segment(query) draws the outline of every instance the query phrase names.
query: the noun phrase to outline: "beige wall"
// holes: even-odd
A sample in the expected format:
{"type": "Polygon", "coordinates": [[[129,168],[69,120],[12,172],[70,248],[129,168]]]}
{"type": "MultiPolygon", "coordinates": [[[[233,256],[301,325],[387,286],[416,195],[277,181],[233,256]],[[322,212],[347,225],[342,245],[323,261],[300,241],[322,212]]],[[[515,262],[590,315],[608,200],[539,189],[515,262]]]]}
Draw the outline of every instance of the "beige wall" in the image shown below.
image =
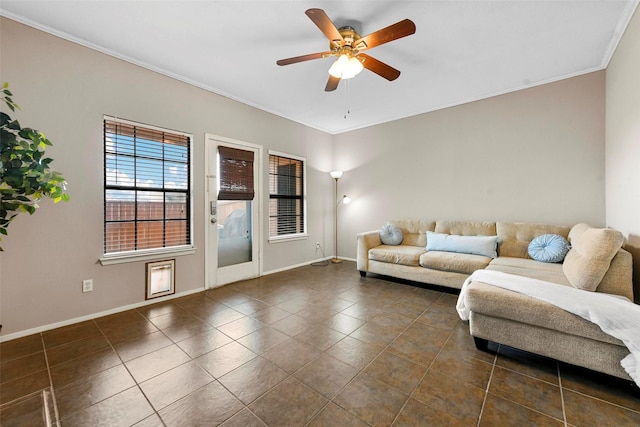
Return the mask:
{"type": "Polygon", "coordinates": [[[604,122],[605,72],[597,72],[578,77],[335,136],[335,165],[346,171],[340,183],[341,191],[350,195],[354,202],[340,209],[341,238],[339,244],[341,256],[355,257],[355,234],[362,231],[377,229],[389,219],[412,218],[529,221],[568,225],[583,221],[603,227],[605,220],[604,177],[604,122]]]}
{"type": "MultiPolygon", "coordinates": [[[[103,165],[102,118],[106,114],[194,134],[194,234],[197,250],[196,255],[177,257],[177,293],[203,288],[204,284],[204,136],[206,132],[264,146],[264,161],[269,149],[307,157],[307,174],[309,239],[287,243],[265,244],[263,271],[268,272],[315,260],[315,242],[320,240],[326,248],[332,243],[332,181],[327,173],[332,167],[331,136],[186,84],[3,18],[0,22],[0,80],[9,82],[15,100],[23,109],[15,115],[22,124],[43,130],[55,145],[46,152],[54,159],[53,166],[67,177],[71,201],[53,206],[48,200],[41,203],[41,208],[33,217],[23,214],[15,220],[1,244],[5,251],[0,257],[0,321],[5,335],[138,303],[144,301],[145,283],[144,262],[105,266],[97,263],[102,254],[103,165]],[[81,294],[82,279],[94,279],[94,292],[81,294]]],[[[263,191],[265,206],[268,199],[266,179],[263,191]]],[[[267,233],[265,220],[263,230],[267,233]]]]}
{"type": "Polygon", "coordinates": [[[640,13],[637,9],[607,69],[606,78],[606,184],[606,211],[607,225],[620,230],[625,234],[627,241],[625,247],[634,255],[634,278],[636,301],[640,301],[640,13]]]}

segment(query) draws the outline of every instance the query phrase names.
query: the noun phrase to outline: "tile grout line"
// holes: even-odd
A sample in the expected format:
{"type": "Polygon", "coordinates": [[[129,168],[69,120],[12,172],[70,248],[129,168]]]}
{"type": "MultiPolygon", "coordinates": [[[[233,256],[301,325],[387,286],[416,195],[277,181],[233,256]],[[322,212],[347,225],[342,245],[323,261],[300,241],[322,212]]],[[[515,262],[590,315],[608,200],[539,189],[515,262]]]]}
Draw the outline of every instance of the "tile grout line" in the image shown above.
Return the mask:
{"type": "MultiPolygon", "coordinates": [[[[324,354],[350,366],[357,368],[326,353],[327,350],[350,336],[350,334],[364,325],[367,321],[365,323],[349,333],[326,349],[320,352],[320,354],[315,358],[309,361],[294,371],[294,372],[289,375],[302,383],[302,384],[321,396],[326,398],[327,402],[322,405],[305,424],[306,427],[315,420],[330,403],[332,403],[355,417],[359,420],[368,425],[369,424],[335,402],[332,400],[336,397],[347,387],[364,368],[359,370],[347,384],[334,393],[330,398],[327,398],[325,396],[309,386],[302,381],[297,379],[294,374],[307,366],[323,354],[324,354]]],[[[364,320],[348,315],[341,312],[359,303],[355,302],[349,306],[335,314],[341,313],[347,316],[360,320],[364,320]]],[[[334,329],[329,326],[323,324],[322,322],[318,322],[319,324],[337,332],[343,333],[334,329]]],[[[326,320],[334,316],[329,316],[326,320]]],[[[357,340],[357,338],[352,337],[352,338],[357,340]]]]}
{"type": "MultiPolygon", "coordinates": [[[[443,344],[438,351],[436,355],[433,359],[429,364],[425,373],[417,384],[412,391],[409,397],[412,398],[412,395],[422,382],[428,373],[432,366],[435,361],[442,352],[444,348],[456,331],[460,323],[464,323],[460,318],[443,344]]],[[[442,292],[440,296],[419,315],[414,321],[415,323],[418,318],[425,314],[431,306],[443,296],[449,294],[446,292],[442,292]]],[[[427,406],[435,410],[432,406],[422,402],[427,406]]],[[[479,422],[481,417],[482,409],[478,421],[479,422]]],[[[453,417],[459,420],[459,418],[449,414],[453,417]]],[[[497,355],[494,359],[494,364],[497,357],[497,355]]],[[[485,394],[485,400],[486,398],[486,392],[485,394]]],[[[484,407],[484,400],[483,405],[484,407]]],[[[487,388],[488,391],[488,385],[487,388]]],[[[405,404],[406,407],[406,401],[405,404]]]]}
{"type": "MultiPolygon", "coordinates": [[[[458,326],[460,322],[458,321],[445,341],[429,365],[420,379],[413,388],[409,395],[409,399],[405,402],[399,411],[392,422],[396,422],[398,417],[402,411],[406,406],[409,400],[413,398],[414,393],[428,374],[433,364],[453,335],[458,326]]],[[[420,317],[427,312],[433,303],[423,311],[414,321],[410,326],[420,317]]],[[[422,402],[422,403],[431,408],[437,411],[437,409],[432,407],[426,403],[422,402]]],[[[457,419],[457,417],[453,417],[457,419]]]]}
{"type": "MultiPolygon", "coordinates": [[[[172,344],[162,348],[165,348],[175,344],[178,348],[182,351],[189,357],[189,361],[172,368],[170,370],[186,364],[191,362],[195,363],[209,375],[213,378],[212,382],[216,382],[222,387],[235,397],[245,407],[242,409],[247,409],[262,422],[263,422],[249,407],[249,405],[247,405],[238,398],[221,382],[219,380],[220,377],[217,377],[212,374],[203,366],[195,360],[200,356],[194,358],[180,347],[178,343],[185,340],[175,341],[164,333],[163,329],[158,328],[158,331],[162,333],[172,344]]],[[[251,349],[245,346],[236,339],[226,334],[215,326],[209,323],[204,319],[185,308],[178,305],[177,306],[193,315],[198,319],[206,323],[219,332],[227,337],[233,341],[216,348],[210,351],[214,351],[231,343],[234,342],[248,349],[256,354],[256,358],[252,358],[251,360],[245,362],[231,371],[230,372],[243,366],[250,362],[258,357],[262,357],[260,354],[256,353],[251,349]]],[[[159,413],[151,403],[146,395],[142,390],[138,382],[129,371],[136,384],[143,394],[164,426],[166,426],[166,424],[162,418],[159,413]]],[[[195,390],[173,402],[166,406],[167,407],[183,399],[189,395],[211,384],[211,381],[195,390]]],[[[241,410],[231,415],[231,416],[223,421],[226,421],[232,418],[242,411],[241,410]]],[[[228,309],[235,311],[237,311],[231,307],[221,302],[219,303],[223,305],[228,309]]],[[[151,319],[144,315],[145,314],[140,313],[146,320],[152,323],[151,319]]],[[[235,319],[218,326],[223,326],[230,323],[240,319],[235,319]]],[[[243,317],[252,317],[249,315],[247,315],[238,311],[243,317]]],[[[218,301],[208,297],[205,295],[204,297],[212,301],[218,302],[218,301]]],[[[268,392],[266,392],[253,400],[255,401],[268,392]]],[[[285,377],[284,379],[276,384],[276,386],[286,379],[289,377],[285,377]]],[[[157,374],[154,378],[168,371],[157,374]]],[[[123,362],[128,372],[129,370],[125,363],[123,362]]],[[[245,295],[249,298],[251,296],[245,295]]],[[[152,379],[150,378],[144,381],[152,379]]],[[[221,375],[223,376],[227,374],[221,375]]]]}
{"type": "Polygon", "coordinates": [[[625,406],[616,403],[612,401],[605,400],[605,399],[576,390],[571,389],[567,387],[567,391],[578,394],[584,397],[598,401],[602,403],[617,407],[618,408],[632,412],[640,414],[640,410],[638,410],[625,406]]]}
{"type": "MultiPolygon", "coordinates": [[[[422,316],[428,309],[434,303],[432,302],[428,307],[424,309],[421,313],[414,318],[412,322],[407,325],[395,338],[378,352],[375,357],[371,360],[362,368],[357,368],[345,362],[342,362],[357,369],[359,369],[357,373],[341,388],[336,392],[333,395],[314,415],[305,425],[309,424],[330,404],[328,403],[333,403],[340,408],[344,410],[350,414],[354,416],[359,420],[368,425],[371,425],[365,421],[361,419],[356,415],[352,413],[337,403],[332,400],[346,389],[355,379],[359,374],[364,372],[374,361],[396,341],[398,337],[417,321],[418,317],[422,316]]],[[[335,343],[332,346],[340,342],[346,338],[351,336],[351,334],[366,324],[370,320],[358,319],[364,321],[365,323],[357,328],[335,343]]],[[[394,418],[394,422],[397,417],[406,404],[406,401],[394,418]]],[[[395,389],[395,388],[375,378],[375,379],[392,388],[395,389]]],[[[364,341],[359,340],[355,337],[350,337],[362,342],[366,344],[364,341]]],[[[312,363],[309,362],[299,369],[301,369],[309,363],[312,363]]],[[[352,306],[358,304],[356,301],[352,306]]],[[[405,360],[406,360],[400,356],[397,356],[405,360]]],[[[332,358],[334,356],[328,355],[332,358]]],[[[341,311],[337,313],[343,313],[341,311]]],[[[410,394],[408,397],[411,398],[410,394]]],[[[401,393],[405,393],[401,391],[401,393]]]]}
{"type": "MultiPolygon", "coordinates": [[[[166,425],[160,416],[158,412],[140,386],[138,382],[131,372],[129,368],[118,352],[113,345],[113,343],[109,340],[95,320],[94,318],[93,320],[100,333],[105,339],[108,343],[113,352],[114,352],[133,381],[135,385],[140,392],[142,394],[149,405],[153,409],[153,413],[161,420],[162,425],[166,427],[166,425]]],[[[142,315],[148,322],[149,319],[141,313],[138,314],[142,315]]],[[[136,422],[140,422],[152,415],[150,415],[136,422]]],[[[112,395],[102,400],[103,401],[116,395],[112,395]]],[[[134,387],[130,387],[123,391],[129,390],[134,387]]],[[[162,330],[158,329],[162,333],[166,336],[162,330]]],[[[134,310],[138,313],[137,309],[134,310]]],[[[122,394],[122,391],[118,392],[122,394]]]]}
{"type": "MultiPolygon", "coordinates": [[[[252,333],[246,334],[238,338],[234,338],[228,335],[221,331],[217,327],[210,324],[213,328],[217,330],[221,333],[228,337],[234,342],[241,346],[246,348],[257,355],[253,358],[245,362],[228,372],[224,374],[219,377],[216,377],[209,372],[206,368],[202,366],[193,358],[189,355],[190,359],[196,363],[210,375],[212,376],[217,383],[232,395],[243,405],[243,409],[233,414],[228,418],[223,421],[225,422],[229,420],[238,415],[241,411],[246,409],[248,411],[258,419],[262,424],[266,425],[262,419],[249,408],[250,405],[257,401],[276,387],[285,381],[292,377],[297,380],[298,379],[294,377],[294,373],[312,361],[309,361],[292,373],[283,370],[282,368],[275,364],[274,365],[288,374],[282,380],[278,382],[272,387],[261,394],[254,399],[248,404],[246,404],[241,400],[218,379],[244,366],[257,358],[261,358],[271,363],[274,363],[269,360],[263,357],[262,354],[256,352],[252,349],[244,345],[240,342],[238,340],[252,333]]],[[[239,313],[243,314],[243,318],[245,317],[253,319],[259,321],[249,314],[245,314],[240,312],[239,313]]],[[[218,326],[223,326],[228,324],[240,319],[236,319],[218,326]]],[[[228,306],[222,302],[220,303],[224,305],[230,309],[237,311],[230,306],[228,306]]],[[[313,418],[327,405],[324,405],[320,410],[315,413],[313,418]]],[[[264,323],[264,327],[271,327],[271,324],[264,323]]],[[[309,388],[313,391],[317,393],[317,392],[309,387],[305,384],[301,382],[304,386],[309,388]]],[[[249,295],[244,294],[240,293],[250,298],[254,298],[249,295]]],[[[271,307],[275,307],[275,305],[269,304],[265,302],[267,304],[271,307]]],[[[293,339],[295,338],[286,334],[285,335],[289,336],[289,339],[293,339]]],[[[296,313],[289,313],[289,317],[296,313]]],[[[266,350],[263,354],[267,352],[270,350],[266,350]]],[[[206,322],[203,318],[202,320],[206,322]]],[[[225,347],[223,346],[217,348],[225,347]]],[[[195,389],[192,393],[196,391],[195,389]]],[[[227,343],[226,345],[231,343],[227,343]]]]}
{"type": "Polygon", "coordinates": [[[566,411],[564,399],[564,392],[562,384],[562,380],[560,370],[560,364],[556,361],[556,366],[558,378],[558,382],[560,390],[560,397],[561,401],[563,418],[564,426],[567,427],[568,425],[566,413],[566,411]]]}
{"type": "MultiPolygon", "coordinates": [[[[260,418],[248,407],[250,406],[246,404],[241,400],[218,379],[231,372],[244,366],[259,357],[263,357],[260,354],[256,353],[251,349],[245,346],[236,339],[228,335],[221,331],[216,327],[210,324],[197,316],[195,316],[204,322],[208,324],[214,329],[218,331],[232,340],[232,341],[217,348],[210,351],[214,351],[227,345],[234,342],[242,346],[255,353],[256,357],[249,360],[245,362],[239,366],[228,372],[219,377],[216,377],[203,366],[198,362],[196,360],[199,356],[195,358],[190,355],[183,350],[178,344],[165,334],[172,343],[171,345],[175,345],[189,357],[189,361],[170,369],[174,369],[180,366],[182,366],[190,362],[194,362],[209,375],[213,378],[213,381],[206,384],[202,386],[197,389],[192,391],[188,394],[169,404],[167,407],[204,388],[211,384],[213,382],[217,383],[232,395],[243,405],[243,409],[245,409],[252,413],[252,414],[264,424],[261,418],[260,418]]],[[[166,426],[166,424],[156,409],[154,408],[155,411],[164,426],[166,426]]],[[[241,410],[231,415],[229,418],[228,418],[223,421],[224,422],[232,418],[242,411],[241,410]]],[[[270,390],[262,394],[252,401],[251,404],[257,400],[270,390]]],[[[274,387],[281,383],[283,381],[289,377],[287,376],[281,381],[277,383],[274,387]]],[[[228,308],[233,310],[233,308],[221,303],[228,308]]],[[[220,326],[233,322],[234,320],[228,322],[221,325],[220,326]]],[[[152,377],[153,378],[163,374],[164,372],[152,377]]],[[[243,315],[246,317],[251,317],[248,315],[243,315]]],[[[161,328],[159,331],[164,333],[161,328]]],[[[138,384],[136,380],[134,377],[134,381],[138,384]]]]}
{"type": "MultiPolygon", "coordinates": [[[[331,403],[342,409],[348,413],[354,416],[359,420],[368,425],[371,425],[350,412],[345,408],[341,406],[333,400],[337,396],[353,382],[357,376],[365,370],[380,354],[390,347],[393,342],[397,339],[397,335],[396,338],[389,343],[383,348],[380,351],[374,358],[356,373],[350,381],[341,388],[333,394],[330,398],[326,398],[322,393],[320,393],[306,384],[295,377],[295,373],[299,371],[305,367],[318,358],[321,354],[325,354],[326,350],[321,351],[320,354],[313,359],[309,361],[291,373],[288,373],[288,376],[281,381],[277,383],[275,387],[290,378],[292,378],[300,382],[304,386],[310,390],[327,399],[327,402],[318,409],[309,420],[305,423],[305,427],[314,421],[313,420],[317,418],[327,406],[331,403]]],[[[417,316],[416,316],[414,320],[401,331],[398,336],[405,332],[409,327],[415,323],[420,316],[422,316],[435,301],[434,301],[417,316]]],[[[335,345],[349,336],[358,329],[364,325],[364,324],[347,334],[331,346],[335,345]]],[[[273,389],[271,388],[251,402],[252,403],[256,401],[273,389]]],[[[250,410],[249,405],[245,405],[245,408],[249,410],[253,414],[262,422],[263,422],[261,418],[256,415],[250,410]]],[[[348,308],[347,307],[335,314],[341,313],[348,308]]],[[[353,302],[349,307],[359,303],[357,302],[353,302]]],[[[379,381],[388,386],[387,384],[381,381],[376,378],[377,381],[379,381]]],[[[364,320],[365,324],[369,321],[367,320],[361,319],[359,320],[364,320]]],[[[295,339],[295,336],[290,336],[291,339],[295,339]]],[[[298,313],[290,313],[290,316],[298,313]]],[[[237,413],[230,417],[229,419],[238,414],[237,413]]],[[[353,337],[351,338],[361,341],[354,337],[353,337]]],[[[259,353],[257,357],[262,357],[259,353]]],[[[220,383],[223,387],[225,386],[221,383],[220,383]]],[[[276,307],[273,304],[272,307],[276,307]]],[[[329,329],[335,330],[333,329],[329,327],[329,329]]],[[[333,356],[328,355],[332,358],[333,356]]],[[[225,387],[226,390],[230,391],[225,387]]],[[[396,418],[397,416],[399,414],[396,414],[396,418]]],[[[409,398],[411,397],[409,394],[409,398]]],[[[321,322],[318,323],[322,324],[321,322]]],[[[356,368],[355,366],[352,367],[356,368]]],[[[349,364],[345,362],[344,363],[349,364]]],[[[354,316],[349,316],[352,317],[354,316]]],[[[336,359],[339,360],[341,359],[336,359]]]]}
{"type": "MultiPolygon", "coordinates": [[[[57,401],[55,395],[54,384],[53,386],[52,378],[49,361],[44,341],[43,333],[39,333],[42,345],[49,381],[51,393],[51,396],[56,423],[56,425],[60,425],[60,419],[57,405],[57,401]]],[[[45,408],[47,408],[47,402],[45,398],[44,401],[45,408]]],[[[50,425],[50,421],[51,420],[47,419],[48,425],[50,425]]],[[[47,409],[46,413],[49,415],[49,411],[47,409]]]]}
{"type": "MultiPolygon", "coordinates": [[[[268,359],[264,358],[261,354],[257,353],[252,349],[244,345],[240,342],[238,340],[243,337],[249,335],[250,333],[237,338],[232,337],[219,330],[218,327],[212,325],[205,320],[196,315],[196,317],[208,324],[214,329],[218,330],[219,332],[228,337],[232,340],[231,342],[223,345],[217,348],[225,347],[224,346],[234,342],[243,347],[256,354],[256,357],[243,363],[230,371],[224,374],[219,377],[212,375],[206,368],[202,366],[191,355],[187,354],[189,356],[190,360],[194,362],[206,372],[222,387],[232,395],[243,405],[243,409],[233,414],[228,418],[224,420],[225,422],[231,419],[240,413],[241,411],[246,409],[248,411],[257,418],[260,422],[266,426],[263,420],[250,409],[249,405],[255,402],[261,398],[274,388],[288,379],[293,377],[293,373],[289,373],[280,381],[272,387],[254,399],[248,404],[246,404],[241,400],[218,379],[223,376],[236,370],[244,366],[257,358],[261,358],[270,362],[268,359]]],[[[256,320],[253,316],[238,311],[238,313],[243,314],[243,318],[245,317],[250,318],[256,320]]],[[[219,303],[223,305],[229,309],[236,311],[232,306],[229,306],[223,302],[219,303]]],[[[223,326],[230,323],[240,319],[235,319],[218,326],[223,326]]],[[[218,301],[205,295],[205,298],[218,302],[218,301]]],[[[249,295],[238,293],[241,295],[245,296],[249,298],[254,298],[249,295]]],[[[264,327],[270,327],[270,324],[264,323],[264,327]]],[[[267,304],[271,307],[275,307],[275,305],[269,304],[265,302],[267,304]]],[[[169,338],[176,346],[178,344],[169,338]]],[[[199,390],[208,385],[208,384],[203,386],[198,389],[199,390]]],[[[196,391],[198,391],[194,389],[190,394],[196,391]]],[[[289,336],[290,340],[294,337],[289,336]]],[[[288,315],[293,315],[293,312],[288,315]]],[[[279,369],[283,369],[281,368],[278,366],[279,369]]],[[[158,414],[159,418],[161,416],[158,414]]],[[[165,422],[161,419],[163,423],[165,422]]],[[[215,351],[215,349],[211,351],[215,351]]],[[[307,385],[303,383],[303,385],[307,385]]]]}
{"type": "Polygon", "coordinates": [[[486,387],[482,405],[478,418],[477,426],[479,427],[481,422],[486,403],[488,397],[489,391],[497,362],[499,349],[501,348],[499,343],[492,365],[492,367],[488,382],[486,387]]]}
{"type": "MultiPolygon", "coordinates": [[[[337,406],[343,409],[357,418],[366,424],[369,425],[369,424],[335,402],[332,400],[347,388],[355,379],[359,374],[364,372],[372,363],[398,339],[398,337],[408,330],[413,325],[418,321],[418,318],[425,314],[432,305],[438,300],[439,300],[444,293],[440,293],[442,294],[434,301],[430,304],[419,314],[390,342],[370,361],[362,368],[358,372],[348,383],[335,393],[333,397],[324,405],[322,409],[332,402],[337,406]]],[[[422,380],[423,380],[434,361],[440,353],[444,344],[430,363],[425,372],[418,383],[414,388],[411,393],[407,394],[408,398],[396,414],[392,423],[395,421],[406,405],[411,396],[422,380]]],[[[404,394],[404,392],[376,378],[374,379],[390,387],[395,390],[397,390],[404,394]]],[[[391,353],[411,363],[416,363],[401,356],[391,353]]],[[[445,342],[446,343],[455,330],[455,327],[445,342]]],[[[309,422],[310,422],[322,411],[318,411],[315,415],[309,422]]],[[[351,335],[351,334],[347,334],[343,339],[351,335]]],[[[351,338],[361,341],[354,337],[353,337],[351,338]]],[[[368,320],[365,320],[365,325],[368,320]]],[[[361,325],[357,330],[364,325],[361,325]]],[[[351,333],[355,332],[355,330],[351,332],[351,333]]]]}
{"type": "MultiPolygon", "coordinates": [[[[302,381],[295,377],[295,373],[301,370],[317,359],[323,354],[325,354],[326,350],[321,350],[319,354],[315,357],[302,365],[292,372],[291,373],[287,372],[288,375],[279,382],[273,387],[269,389],[259,396],[253,400],[250,404],[254,403],[272,390],[279,385],[285,381],[291,378],[301,383],[305,387],[327,400],[318,410],[314,412],[312,417],[304,424],[306,425],[310,424],[330,403],[334,403],[336,406],[340,407],[337,403],[333,402],[333,399],[342,391],[344,387],[342,388],[332,395],[332,397],[328,398],[321,393],[314,389],[309,386],[302,381]]],[[[244,405],[246,409],[250,411],[257,418],[264,424],[264,421],[251,410],[248,405],[244,405]]],[[[285,319],[292,316],[296,315],[300,311],[293,313],[285,309],[281,309],[288,312],[289,316],[285,317],[285,319]]],[[[350,307],[358,303],[353,301],[352,304],[340,311],[334,314],[338,314],[350,307]]],[[[332,346],[343,340],[351,334],[344,334],[345,336],[332,345],[332,346]]],[[[317,323],[322,326],[324,326],[330,329],[335,331],[334,329],[325,325],[321,322],[312,321],[317,323]]],[[[282,331],[279,331],[284,333],[289,336],[289,339],[295,339],[295,335],[291,336],[282,331]]],[[[272,363],[276,366],[281,369],[278,365],[266,358],[264,359],[272,363]]],[[[232,394],[234,394],[223,385],[225,384],[220,383],[226,389],[232,394]]],[[[269,304],[271,308],[272,307],[279,308],[275,306],[280,304],[273,305],[269,304]]],[[[271,324],[264,324],[268,327],[271,327],[271,324]]],[[[262,354],[257,354],[257,357],[262,357],[262,354]]],[[[238,414],[237,413],[230,417],[229,419],[238,414]]],[[[242,366],[250,362],[245,362],[242,366]]],[[[239,366],[233,370],[240,368],[239,366]]],[[[341,408],[346,411],[346,409],[341,407],[341,408]]],[[[238,342],[241,346],[243,344],[238,342]]],[[[270,350],[268,350],[263,353],[265,353],[270,350]]],[[[365,424],[369,424],[366,421],[365,424]]],[[[283,318],[279,320],[284,320],[283,318]]],[[[328,355],[330,357],[334,357],[329,355],[328,355]]],[[[246,316],[253,317],[248,315],[246,316]]],[[[309,319],[304,318],[305,320],[309,319]]],[[[339,330],[338,332],[342,333],[339,330]]],[[[238,341],[234,339],[234,341],[238,341]]],[[[252,351],[254,350],[248,349],[252,351]]],[[[347,385],[351,382],[350,381],[347,385]]],[[[352,301],[347,301],[350,302],[352,301]]],[[[352,317],[354,316],[349,316],[352,317]]],[[[358,319],[361,320],[363,319],[358,319]]],[[[335,359],[338,360],[340,359],[335,359]]],[[[345,363],[347,362],[342,362],[345,363]]]]}
{"type": "MultiPolygon", "coordinates": [[[[562,422],[567,426],[568,426],[565,421],[555,417],[538,409],[527,406],[520,402],[511,399],[505,396],[494,395],[501,399],[523,408],[534,412],[542,415],[549,418],[562,422]]],[[[529,375],[518,371],[513,369],[507,368],[503,366],[498,366],[497,363],[500,347],[501,349],[502,344],[495,343],[498,345],[498,350],[496,350],[494,367],[504,370],[509,371],[518,375],[533,379],[534,380],[546,383],[554,387],[558,387],[561,390],[559,386],[555,384],[529,375]]],[[[489,386],[491,382],[493,375],[494,369],[492,369],[490,380],[487,388],[485,400],[489,393],[489,386]]],[[[563,418],[564,416],[564,403],[563,406],[563,418]]],[[[557,360],[555,365],[558,367],[557,360]]],[[[484,402],[483,404],[483,410],[484,408],[484,402]]]]}

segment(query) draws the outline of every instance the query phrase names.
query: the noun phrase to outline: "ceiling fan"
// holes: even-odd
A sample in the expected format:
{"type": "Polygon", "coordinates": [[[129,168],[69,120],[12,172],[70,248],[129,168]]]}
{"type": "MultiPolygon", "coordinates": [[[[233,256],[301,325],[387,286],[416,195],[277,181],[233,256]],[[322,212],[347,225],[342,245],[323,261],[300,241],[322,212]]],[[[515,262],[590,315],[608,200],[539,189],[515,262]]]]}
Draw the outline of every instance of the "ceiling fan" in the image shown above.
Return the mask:
{"type": "Polygon", "coordinates": [[[396,80],[400,76],[400,71],[362,52],[363,51],[415,33],[416,29],[415,24],[407,18],[363,37],[352,27],[348,26],[337,28],[322,9],[312,8],[304,12],[324,34],[329,40],[329,51],[315,53],[279,60],[275,63],[281,66],[332,56],[338,57],[329,70],[330,75],[324,91],[332,91],[336,89],[341,79],[348,79],[353,77],[365,68],[390,81],[396,80]]]}

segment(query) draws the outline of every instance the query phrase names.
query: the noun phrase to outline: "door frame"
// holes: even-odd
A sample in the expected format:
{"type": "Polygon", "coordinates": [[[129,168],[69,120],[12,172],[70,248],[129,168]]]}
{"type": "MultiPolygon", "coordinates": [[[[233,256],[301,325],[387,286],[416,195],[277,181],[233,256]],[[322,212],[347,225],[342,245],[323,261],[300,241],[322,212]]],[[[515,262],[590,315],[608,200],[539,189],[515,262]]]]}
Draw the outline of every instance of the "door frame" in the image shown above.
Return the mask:
{"type": "Polygon", "coordinates": [[[218,267],[217,262],[217,244],[215,254],[212,254],[210,238],[211,217],[210,213],[209,196],[210,192],[217,192],[217,164],[215,153],[211,153],[211,142],[228,146],[235,148],[255,150],[256,154],[254,161],[254,167],[258,172],[254,175],[255,195],[253,202],[257,220],[253,222],[253,231],[252,235],[253,243],[257,248],[258,277],[263,276],[263,259],[264,240],[262,231],[263,227],[263,220],[262,216],[263,208],[263,146],[229,138],[205,132],[205,137],[204,210],[205,269],[205,290],[223,285],[218,285],[217,276],[218,267]]]}

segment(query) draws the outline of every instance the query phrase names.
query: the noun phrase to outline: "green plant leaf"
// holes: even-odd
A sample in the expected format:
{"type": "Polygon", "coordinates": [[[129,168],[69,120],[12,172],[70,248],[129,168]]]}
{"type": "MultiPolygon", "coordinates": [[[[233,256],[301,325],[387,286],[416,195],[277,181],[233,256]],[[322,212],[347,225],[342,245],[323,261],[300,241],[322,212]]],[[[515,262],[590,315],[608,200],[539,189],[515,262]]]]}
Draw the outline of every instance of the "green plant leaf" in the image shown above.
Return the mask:
{"type": "Polygon", "coordinates": [[[0,113],[0,126],[5,126],[9,123],[11,122],[11,117],[5,113],[1,112],[0,113]]]}
{"type": "MultiPolygon", "coordinates": [[[[20,212],[27,212],[32,215],[39,207],[37,203],[43,195],[50,198],[56,203],[70,200],[66,191],[66,182],[60,173],[53,171],[50,167],[52,159],[44,156],[45,147],[53,145],[42,132],[31,128],[22,128],[19,122],[13,119],[6,113],[0,111],[0,234],[7,235],[7,227],[16,215],[20,212]]],[[[12,112],[20,108],[12,99],[13,94],[7,89],[9,85],[5,82],[2,87],[0,98],[12,112]]]]}

